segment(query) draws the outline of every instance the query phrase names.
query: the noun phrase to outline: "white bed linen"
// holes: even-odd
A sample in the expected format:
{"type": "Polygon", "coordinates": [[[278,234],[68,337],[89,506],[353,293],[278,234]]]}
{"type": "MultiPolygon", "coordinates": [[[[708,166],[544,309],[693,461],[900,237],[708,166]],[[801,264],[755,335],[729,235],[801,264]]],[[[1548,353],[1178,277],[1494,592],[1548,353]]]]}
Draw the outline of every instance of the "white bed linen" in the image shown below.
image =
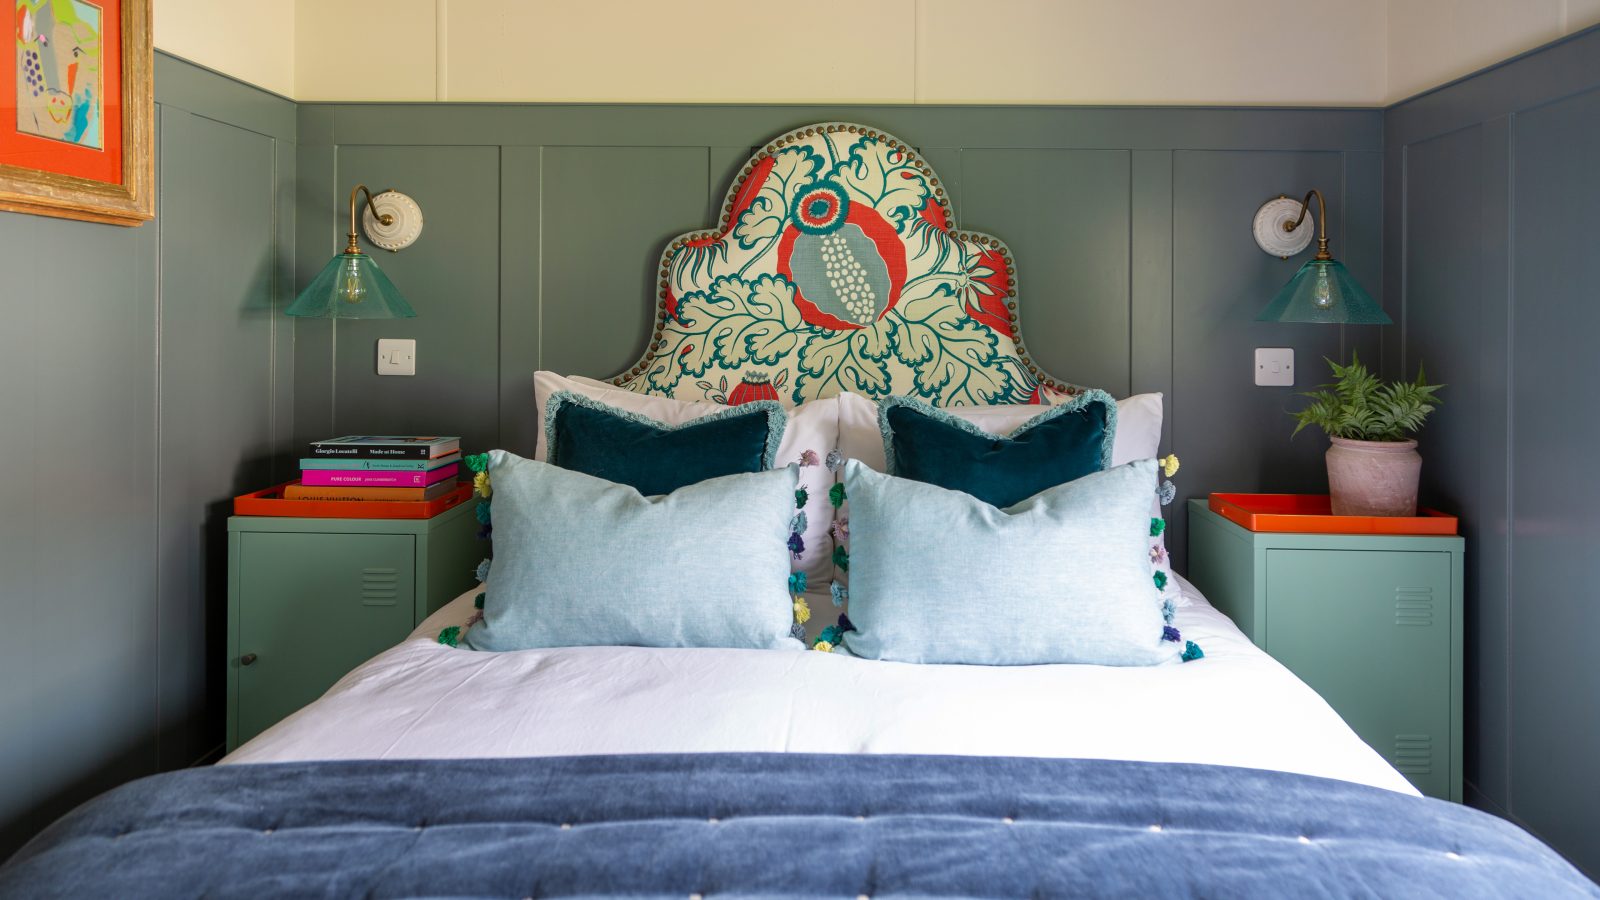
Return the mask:
{"type": "Polygon", "coordinates": [[[1359,739],[1316,693],[1257,647],[1185,582],[1192,603],[1178,610],[1177,627],[1206,651],[1203,661],[1145,668],[1062,665],[1018,667],[926,665],[870,661],[817,652],[603,647],[487,653],[441,646],[433,639],[445,625],[462,623],[471,613],[472,590],[430,617],[410,638],[350,672],[321,698],[240,747],[222,763],[256,763],[309,760],[499,757],[670,752],[858,752],[1098,758],[1217,764],[1321,775],[1416,795],[1406,779],[1359,739]]]}

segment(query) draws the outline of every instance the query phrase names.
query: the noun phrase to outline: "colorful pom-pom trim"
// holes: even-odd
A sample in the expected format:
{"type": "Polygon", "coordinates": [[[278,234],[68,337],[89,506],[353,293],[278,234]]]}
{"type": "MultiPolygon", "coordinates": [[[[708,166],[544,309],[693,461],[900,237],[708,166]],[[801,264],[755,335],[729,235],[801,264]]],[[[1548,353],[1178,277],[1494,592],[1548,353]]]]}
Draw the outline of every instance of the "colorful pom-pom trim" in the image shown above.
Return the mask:
{"type": "Polygon", "coordinates": [[[475,577],[477,581],[481,583],[486,582],[492,565],[492,560],[488,559],[484,559],[478,565],[475,570],[475,577]]]}
{"type": "Polygon", "coordinates": [[[1163,571],[1158,570],[1153,573],[1153,581],[1158,590],[1165,590],[1168,583],[1168,575],[1163,571]]]}
{"type": "Polygon", "coordinates": [[[474,608],[480,610],[484,609],[486,593],[480,592],[474,597],[474,608]]]}
{"type": "Polygon", "coordinates": [[[830,593],[832,602],[835,607],[843,607],[848,599],[848,591],[835,581],[830,584],[830,593]]]}
{"type": "Polygon", "coordinates": [[[801,455],[798,462],[801,467],[815,466],[819,465],[819,457],[815,450],[807,449],[801,455]]]}
{"type": "Polygon", "coordinates": [[[1162,506],[1170,505],[1175,500],[1176,494],[1176,487],[1170,480],[1161,482],[1158,489],[1158,496],[1162,506]]]}
{"type": "Polygon", "coordinates": [[[1192,641],[1187,642],[1181,658],[1183,662],[1187,662],[1203,658],[1204,654],[1200,647],[1192,641]]]}
{"type": "Polygon", "coordinates": [[[478,472],[474,477],[473,483],[474,488],[478,495],[486,499],[490,497],[492,493],[490,478],[487,472],[478,472]]]}
{"type": "Polygon", "coordinates": [[[1179,470],[1181,465],[1179,458],[1174,454],[1170,454],[1157,460],[1165,477],[1170,478],[1174,476],[1179,470]]]}
{"type": "Polygon", "coordinates": [[[802,594],[807,590],[808,584],[807,576],[805,572],[794,572],[789,576],[788,585],[790,594],[802,594]]]}
{"type": "Polygon", "coordinates": [[[462,461],[468,470],[477,473],[482,473],[487,472],[489,461],[488,453],[465,455],[462,461]]]}
{"type": "Polygon", "coordinates": [[[1181,634],[1178,629],[1169,625],[1163,627],[1162,637],[1163,641],[1172,642],[1178,642],[1181,638],[1181,634]]]}
{"type": "Polygon", "coordinates": [[[805,631],[804,626],[798,623],[792,623],[790,631],[790,636],[804,643],[805,638],[805,631]]]}
{"type": "Polygon", "coordinates": [[[801,624],[808,622],[811,617],[811,612],[808,604],[803,597],[795,596],[793,604],[793,611],[795,622],[801,624]]]}
{"type": "Polygon", "coordinates": [[[843,464],[845,460],[843,453],[839,448],[833,448],[827,455],[825,461],[826,468],[831,472],[836,472],[843,464]]]}
{"type": "Polygon", "coordinates": [[[1152,518],[1151,520],[1149,533],[1151,537],[1161,536],[1165,529],[1165,523],[1163,519],[1157,518],[1152,518]]]}
{"type": "Polygon", "coordinates": [[[437,640],[439,644],[445,645],[453,648],[458,646],[461,635],[461,626],[448,626],[439,633],[437,640]]]}
{"type": "Polygon", "coordinates": [[[809,499],[809,494],[806,488],[802,487],[795,490],[795,505],[797,509],[804,507],[809,499]]]}
{"type": "Polygon", "coordinates": [[[478,522],[486,526],[491,524],[491,501],[487,499],[480,501],[477,507],[475,513],[478,522]]]}
{"type": "Polygon", "coordinates": [[[836,509],[840,508],[847,498],[844,486],[840,483],[836,483],[829,489],[829,496],[830,504],[836,509]]]}
{"type": "Polygon", "coordinates": [[[834,644],[825,640],[819,640],[812,646],[812,650],[827,653],[831,653],[834,648],[834,644]]]}
{"type": "Polygon", "coordinates": [[[849,572],[849,554],[845,547],[835,546],[832,556],[832,559],[836,567],[842,571],[849,572]]]}

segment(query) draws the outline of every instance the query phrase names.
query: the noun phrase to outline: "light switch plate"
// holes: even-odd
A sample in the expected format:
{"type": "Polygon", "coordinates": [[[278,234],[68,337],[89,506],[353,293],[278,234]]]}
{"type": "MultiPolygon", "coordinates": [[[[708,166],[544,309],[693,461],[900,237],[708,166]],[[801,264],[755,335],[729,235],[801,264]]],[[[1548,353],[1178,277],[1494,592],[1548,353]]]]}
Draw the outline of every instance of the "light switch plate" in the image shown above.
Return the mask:
{"type": "Polygon", "coordinates": [[[377,343],[377,366],[376,371],[378,375],[397,375],[410,376],[415,375],[415,363],[416,341],[412,339],[379,339],[377,343]]]}
{"type": "Polygon", "coordinates": [[[1292,348],[1255,348],[1255,385],[1260,386],[1294,386],[1294,352],[1292,348]]]}

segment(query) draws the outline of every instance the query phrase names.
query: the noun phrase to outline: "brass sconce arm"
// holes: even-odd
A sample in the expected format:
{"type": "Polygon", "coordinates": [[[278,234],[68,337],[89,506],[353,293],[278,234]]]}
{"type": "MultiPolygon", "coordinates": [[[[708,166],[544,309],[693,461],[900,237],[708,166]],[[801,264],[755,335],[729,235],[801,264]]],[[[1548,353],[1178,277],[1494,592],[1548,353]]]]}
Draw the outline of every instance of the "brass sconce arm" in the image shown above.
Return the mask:
{"type": "Polygon", "coordinates": [[[1314,260],[1327,260],[1332,258],[1328,250],[1328,239],[1326,231],[1326,205],[1323,196],[1318,189],[1313,188],[1304,197],[1298,218],[1293,223],[1285,223],[1283,227],[1286,232],[1292,232],[1305,220],[1309,207],[1310,202],[1314,196],[1317,201],[1319,208],[1319,221],[1318,250],[1314,260]]]}
{"type": "Polygon", "coordinates": [[[379,222],[385,225],[393,224],[393,217],[389,214],[379,212],[373,202],[373,196],[370,190],[363,184],[358,184],[351,192],[349,201],[350,221],[348,236],[348,242],[344,252],[348,254],[357,254],[361,253],[358,243],[358,237],[356,221],[357,199],[358,193],[365,194],[367,205],[379,222]]]}

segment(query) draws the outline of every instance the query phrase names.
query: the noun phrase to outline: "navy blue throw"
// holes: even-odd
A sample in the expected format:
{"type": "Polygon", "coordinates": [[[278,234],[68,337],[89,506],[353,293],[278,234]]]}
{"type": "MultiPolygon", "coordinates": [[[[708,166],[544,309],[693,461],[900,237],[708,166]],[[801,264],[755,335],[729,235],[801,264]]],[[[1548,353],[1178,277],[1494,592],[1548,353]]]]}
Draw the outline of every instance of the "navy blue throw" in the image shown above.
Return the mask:
{"type": "Polygon", "coordinates": [[[471,897],[791,895],[897,897],[1600,897],[1600,888],[1516,825],[1463,806],[1328,779],[1240,768],[1098,760],[805,754],[706,754],[475,760],[325,762],[220,766],[160,774],[114,789],[55,822],[0,868],[0,897],[471,897]]]}

